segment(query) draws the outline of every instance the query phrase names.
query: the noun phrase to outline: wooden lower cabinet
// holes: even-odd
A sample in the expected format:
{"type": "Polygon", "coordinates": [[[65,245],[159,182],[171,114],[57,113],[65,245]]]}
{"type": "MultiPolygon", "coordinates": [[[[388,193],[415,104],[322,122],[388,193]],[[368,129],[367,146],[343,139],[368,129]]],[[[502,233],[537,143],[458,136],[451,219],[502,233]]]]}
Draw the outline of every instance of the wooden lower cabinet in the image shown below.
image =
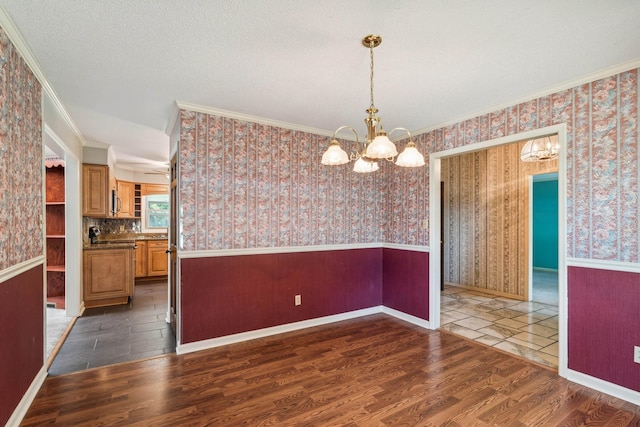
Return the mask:
{"type": "Polygon", "coordinates": [[[136,240],[137,247],[135,257],[135,277],[138,278],[165,276],[168,274],[168,256],[166,252],[168,245],[168,240],[136,240]]]}
{"type": "Polygon", "coordinates": [[[128,248],[84,250],[83,255],[83,277],[84,303],[86,308],[122,304],[126,304],[129,297],[133,295],[134,284],[133,247],[128,248]]]}
{"type": "Polygon", "coordinates": [[[164,276],[168,274],[168,256],[166,252],[168,241],[166,240],[159,241],[147,241],[147,276],[164,276]]]}
{"type": "Polygon", "coordinates": [[[135,257],[135,278],[147,277],[147,241],[141,240],[136,242],[135,257]]]}

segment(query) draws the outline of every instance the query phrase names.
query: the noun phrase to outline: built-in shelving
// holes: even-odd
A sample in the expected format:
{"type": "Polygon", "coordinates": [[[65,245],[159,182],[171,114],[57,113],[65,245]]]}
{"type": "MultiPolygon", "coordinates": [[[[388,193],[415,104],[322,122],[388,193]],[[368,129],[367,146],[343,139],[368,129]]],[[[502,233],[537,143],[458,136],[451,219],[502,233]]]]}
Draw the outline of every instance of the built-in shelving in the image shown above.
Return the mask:
{"type": "Polygon", "coordinates": [[[134,191],[134,217],[137,218],[141,218],[142,199],[141,184],[135,184],[134,191]]]}
{"type": "Polygon", "coordinates": [[[46,260],[47,282],[47,301],[56,303],[57,308],[65,308],[60,306],[64,302],[65,288],[65,208],[64,191],[65,185],[64,170],[63,166],[46,167],[46,260]]]}

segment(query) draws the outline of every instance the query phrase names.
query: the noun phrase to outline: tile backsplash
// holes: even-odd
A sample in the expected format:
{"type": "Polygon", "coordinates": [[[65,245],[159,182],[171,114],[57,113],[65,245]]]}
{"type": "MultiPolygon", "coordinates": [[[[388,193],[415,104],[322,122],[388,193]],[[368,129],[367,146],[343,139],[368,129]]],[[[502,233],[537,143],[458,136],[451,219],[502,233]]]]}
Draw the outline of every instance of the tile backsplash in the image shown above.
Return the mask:
{"type": "Polygon", "coordinates": [[[134,233],[141,233],[141,219],[107,219],[83,217],[83,240],[85,244],[89,243],[88,233],[89,227],[96,226],[100,229],[102,238],[107,238],[111,235],[127,234],[134,233]]]}

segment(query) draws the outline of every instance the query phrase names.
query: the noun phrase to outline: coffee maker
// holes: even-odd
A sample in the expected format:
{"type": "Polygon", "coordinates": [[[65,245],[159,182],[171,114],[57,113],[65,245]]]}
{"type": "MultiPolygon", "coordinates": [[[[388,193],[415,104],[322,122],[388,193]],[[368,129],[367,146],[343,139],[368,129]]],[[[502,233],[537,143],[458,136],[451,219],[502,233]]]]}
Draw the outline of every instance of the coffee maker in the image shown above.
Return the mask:
{"type": "Polygon", "coordinates": [[[89,227],[89,231],[88,233],[91,244],[93,244],[97,243],[97,239],[100,234],[100,229],[96,226],[91,226],[89,227]]]}

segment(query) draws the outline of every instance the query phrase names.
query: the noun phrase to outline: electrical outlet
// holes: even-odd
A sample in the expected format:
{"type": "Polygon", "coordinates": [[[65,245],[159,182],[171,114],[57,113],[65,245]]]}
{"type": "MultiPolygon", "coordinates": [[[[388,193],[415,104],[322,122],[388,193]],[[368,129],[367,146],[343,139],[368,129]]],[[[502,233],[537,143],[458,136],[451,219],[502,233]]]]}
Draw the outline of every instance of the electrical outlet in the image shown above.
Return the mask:
{"type": "Polygon", "coordinates": [[[640,346],[634,346],[634,362],[640,364],[640,346]]]}
{"type": "Polygon", "coordinates": [[[296,306],[302,305],[301,304],[301,295],[295,295],[295,297],[294,302],[296,306]]]}

